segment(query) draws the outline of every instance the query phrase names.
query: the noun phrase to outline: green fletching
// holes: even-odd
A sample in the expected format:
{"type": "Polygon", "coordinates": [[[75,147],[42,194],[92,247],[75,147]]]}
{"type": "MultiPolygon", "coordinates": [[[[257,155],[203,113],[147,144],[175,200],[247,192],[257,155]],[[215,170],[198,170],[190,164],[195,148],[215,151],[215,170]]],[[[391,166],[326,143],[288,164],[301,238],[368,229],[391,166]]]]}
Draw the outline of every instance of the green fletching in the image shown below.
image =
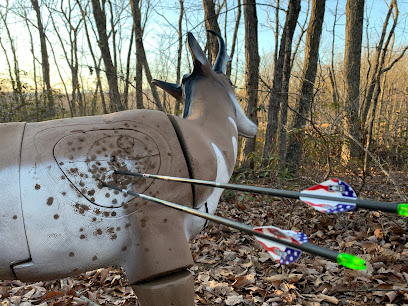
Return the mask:
{"type": "Polygon", "coordinates": [[[399,204],[398,209],[398,214],[402,216],[408,216],[408,204],[402,203],[403,204],[399,204]]]}
{"type": "Polygon", "coordinates": [[[338,257],[337,258],[337,262],[341,265],[348,268],[356,270],[364,270],[366,269],[365,262],[364,260],[356,256],[350,254],[344,253],[339,253],[338,257]]]}

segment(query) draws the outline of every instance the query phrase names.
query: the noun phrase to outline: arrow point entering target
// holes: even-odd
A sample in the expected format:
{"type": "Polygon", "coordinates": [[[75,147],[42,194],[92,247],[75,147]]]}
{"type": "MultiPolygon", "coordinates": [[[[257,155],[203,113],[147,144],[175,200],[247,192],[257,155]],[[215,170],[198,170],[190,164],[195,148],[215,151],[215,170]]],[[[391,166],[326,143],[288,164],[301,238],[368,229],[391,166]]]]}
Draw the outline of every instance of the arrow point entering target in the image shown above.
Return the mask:
{"type": "Polygon", "coordinates": [[[339,264],[345,267],[356,270],[365,270],[366,268],[365,261],[362,259],[356,256],[350,254],[344,253],[339,253],[337,260],[338,264],[339,264]]]}

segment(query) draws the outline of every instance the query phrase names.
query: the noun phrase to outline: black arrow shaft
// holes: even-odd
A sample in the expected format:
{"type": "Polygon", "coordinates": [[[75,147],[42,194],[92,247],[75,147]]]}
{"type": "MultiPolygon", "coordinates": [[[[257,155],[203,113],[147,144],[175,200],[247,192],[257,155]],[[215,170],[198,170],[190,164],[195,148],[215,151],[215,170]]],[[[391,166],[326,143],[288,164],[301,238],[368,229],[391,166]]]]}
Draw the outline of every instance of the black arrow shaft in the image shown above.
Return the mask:
{"type": "Polygon", "coordinates": [[[116,174],[126,175],[140,177],[170,181],[174,181],[211,187],[222,188],[226,189],[270,195],[280,197],[298,199],[301,197],[333,201],[338,201],[342,203],[350,203],[355,204],[359,208],[374,210],[378,210],[397,213],[398,209],[399,203],[385,202],[366,200],[355,198],[348,198],[336,197],[303,193],[299,192],[276,189],[261,187],[217,182],[193,179],[175,177],[158,175],[137,173],[125,171],[115,171],[116,174]]]}
{"type": "Polygon", "coordinates": [[[298,245],[254,230],[251,226],[232,220],[200,211],[192,208],[181,205],[142,194],[137,193],[130,190],[122,189],[120,187],[104,184],[106,187],[120,191],[155,203],[181,211],[217,223],[245,232],[249,234],[269,240],[278,243],[309,253],[326,258],[331,260],[336,261],[339,253],[335,251],[318,246],[310,243],[306,243],[298,245]]]}

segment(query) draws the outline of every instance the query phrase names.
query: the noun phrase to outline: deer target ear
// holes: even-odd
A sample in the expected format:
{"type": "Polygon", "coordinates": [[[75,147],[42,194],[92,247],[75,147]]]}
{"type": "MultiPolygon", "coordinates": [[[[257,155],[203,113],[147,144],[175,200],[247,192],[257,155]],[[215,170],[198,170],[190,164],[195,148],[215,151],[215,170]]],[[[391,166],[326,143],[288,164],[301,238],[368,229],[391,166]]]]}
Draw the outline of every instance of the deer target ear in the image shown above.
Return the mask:
{"type": "Polygon", "coordinates": [[[212,69],[210,64],[205,54],[198,43],[194,36],[191,32],[187,32],[187,38],[188,46],[194,62],[194,68],[208,68],[212,69]]]}
{"type": "Polygon", "coordinates": [[[182,91],[181,84],[175,84],[155,79],[151,82],[155,85],[161,88],[172,96],[177,100],[181,102],[182,102],[182,91]]]}
{"type": "Polygon", "coordinates": [[[226,70],[227,63],[232,60],[228,54],[227,53],[225,44],[224,40],[220,34],[212,30],[208,30],[206,31],[216,36],[218,40],[219,48],[218,54],[215,62],[213,67],[214,71],[219,72],[221,72],[225,74],[226,70]]]}

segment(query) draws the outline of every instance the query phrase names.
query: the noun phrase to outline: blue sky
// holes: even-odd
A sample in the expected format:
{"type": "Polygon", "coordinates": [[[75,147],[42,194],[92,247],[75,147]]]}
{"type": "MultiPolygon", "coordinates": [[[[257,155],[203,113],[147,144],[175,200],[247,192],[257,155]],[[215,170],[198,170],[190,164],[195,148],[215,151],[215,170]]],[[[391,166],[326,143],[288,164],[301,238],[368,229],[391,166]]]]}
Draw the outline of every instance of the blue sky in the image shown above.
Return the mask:
{"type": "MultiPolygon", "coordinates": [[[[178,11],[178,1],[155,1],[150,12],[144,37],[145,46],[151,65],[160,64],[160,70],[155,73],[165,73],[175,68],[175,56],[177,45],[177,35],[173,27],[177,27],[178,11]]],[[[263,2],[258,1],[257,11],[259,24],[259,49],[260,55],[266,58],[273,52],[274,44],[274,22],[270,20],[268,16],[274,17],[274,9],[269,4],[274,5],[275,1],[264,0],[263,2]]],[[[32,71],[32,57],[30,52],[29,37],[24,24],[17,20],[10,14],[8,18],[14,41],[18,51],[18,57],[21,69],[25,71],[32,71]]],[[[367,22],[364,29],[368,31],[368,35],[364,34],[364,40],[368,39],[373,43],[378,39],[387,10],[387,1],[379,0],[367,0],[366,5],[366,16],[367,22]]],[[[203,47],[205,40],[205,30],[203,21],[204,17],[201,1],[185,0],[186,14],[183,24],[184,33],[191,29],[203,47]]],[[[332,33],[337,0],[327,0],[324,26],[321,43],[320,56],[323,61],[331,56],[332,33]]],[[[335,53],[337,57],[342,58],[344,47],[345,10],[346,0],[339,0],[335,33],[335,40],[336,44],[335,53]]],[[[408,0],[398,1],[400,11],[399,24],[396,37],[396,45],[406,45],[408,0]]],[[[238,70],[242,72],[244,65],[244,27],[242,14],[236,54],[234,61],[238,58],[238,70]]],[[[226,28],[228,49],[233,31],[236,9],[227,13],[227,27],[224,29],[225,7],[219,18],[222,33],[226,28]]],[[[60,68],[68,76],[69,70],[62,55],[61,48],[56,37],[52,37],[52,25],[48,24],[49,37],[57,53],[56,57],[60,68]]],[[[0,48],[0,76],[7,77],[8,72],[3,51],[0,48]]],[[[300,25],[305,22],[306,16],[307,0],[302,0],[302,8],[299,20],[300,25]]],[[[83,61],[84,66],[92,63],[87,54],[87,47],[85,39],[83,39],[84,48],[83,61]]],[[[34,32],[37,56],[40,59],[38,34],[34,32]]],[[[56,84],[60,81],[55,68],[52,68],[53,79],[56,84]]],[[[8,40],[4,40],[5,34],[4,29],[0,28],[0,34],[7,48],[8,40]]],[[[131,20],[129,14],[123,21],[124,26],[129,25],[131,20]]],[[[124,58],[127,51],[126,41],[124,41],[122,51],[124,58]]],[[[283,26],[285,15],[281,11],[280,18],[283,26]]],[[[51,65],[55,66],[54,61],[49,50],[51,65]]],[[[187,73],[186,60],[182,73],[187,73]]],[[[88,72],[85,68],[83,74],[85,79],[88,72]]],[[[299,34],[299,30],[295,36],[295,42],[299,34]]],[[[235,6],[232,2],[229,8],[235,6]]]]}

